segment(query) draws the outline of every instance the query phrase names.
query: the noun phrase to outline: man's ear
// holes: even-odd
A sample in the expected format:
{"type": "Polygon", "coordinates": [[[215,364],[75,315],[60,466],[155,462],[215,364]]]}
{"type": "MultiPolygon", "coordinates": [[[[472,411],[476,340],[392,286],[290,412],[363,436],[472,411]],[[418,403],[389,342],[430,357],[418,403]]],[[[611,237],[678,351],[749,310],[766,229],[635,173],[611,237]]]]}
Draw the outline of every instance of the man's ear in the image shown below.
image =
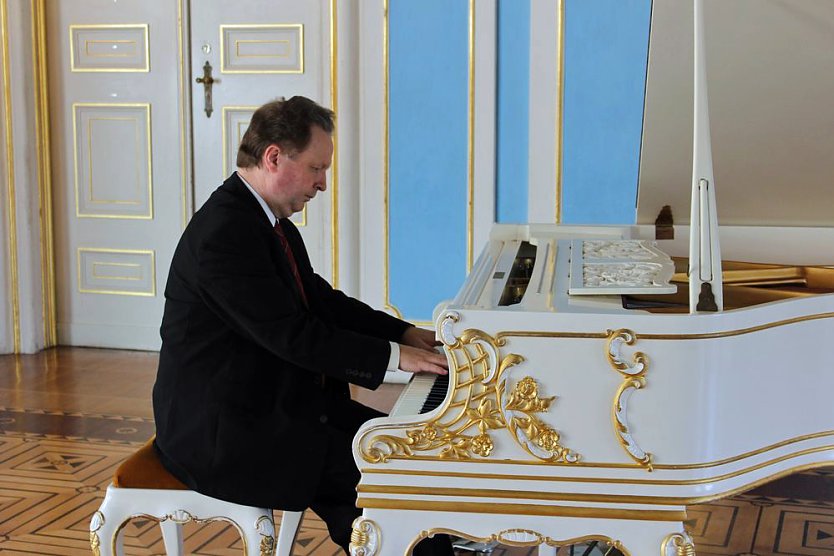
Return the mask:
{"type": "Polygon", "coordinates": [[[272,144],[265,149],[262,157],[263,165],[266,170],[273,171],[280,165],[281,159],[281,155],[284,153],[278,145],[272,144]]]}

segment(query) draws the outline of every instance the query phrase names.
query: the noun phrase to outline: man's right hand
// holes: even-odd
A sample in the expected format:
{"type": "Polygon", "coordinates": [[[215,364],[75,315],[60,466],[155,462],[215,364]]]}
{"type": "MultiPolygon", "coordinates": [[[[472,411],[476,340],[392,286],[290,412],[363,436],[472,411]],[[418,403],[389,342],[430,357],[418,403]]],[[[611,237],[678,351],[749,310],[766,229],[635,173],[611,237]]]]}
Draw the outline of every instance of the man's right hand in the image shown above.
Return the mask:
{"type": "Polygon", "coordinates": [[[400,352],[399,369],[408,372],[416,373],[425,372],[441,375],[448,374],[448,365],[446,357],[442,354],[435,351],[425,350],[402,344],[399,344],[400,352]]]}

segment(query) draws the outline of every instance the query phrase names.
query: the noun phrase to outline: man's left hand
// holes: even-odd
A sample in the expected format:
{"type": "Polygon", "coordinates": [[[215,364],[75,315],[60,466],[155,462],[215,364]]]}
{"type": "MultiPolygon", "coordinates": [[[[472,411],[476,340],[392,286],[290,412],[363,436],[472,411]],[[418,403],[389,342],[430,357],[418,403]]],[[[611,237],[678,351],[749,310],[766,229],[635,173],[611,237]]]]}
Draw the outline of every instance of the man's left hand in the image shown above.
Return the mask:
{"type": "Polygon", "coordinates": [[[435,339],[435,334],[433,331],[424,329],[414,326],[407,329],[403,334],[399,342],[401,344],[402,344],[430,351],[436,351],[434,347],[440,345],[440,342],[435,339]]]}

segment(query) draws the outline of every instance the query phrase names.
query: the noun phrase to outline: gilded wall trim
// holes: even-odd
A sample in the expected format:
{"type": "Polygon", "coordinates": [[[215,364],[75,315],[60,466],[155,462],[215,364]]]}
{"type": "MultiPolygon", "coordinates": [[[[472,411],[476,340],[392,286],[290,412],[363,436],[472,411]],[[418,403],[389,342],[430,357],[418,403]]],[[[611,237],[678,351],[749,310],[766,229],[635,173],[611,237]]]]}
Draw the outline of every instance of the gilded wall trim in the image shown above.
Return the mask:
{"type": "Polygon", "coordinates": [[[48,78],[45,11],[45,0],[32,0],[32,30],[33,74],[34,78],[36,151],[38,179],[41,268],[42,316],[44,349],[57,344],[55,269],[52,187],[50,147],[50,130],[48,78]]]}
{"type": "Polygon", "coordinates": [[[382,117],[383,123],[383,208],[384,218],[383,241],[384,263],[383,276],[384,308],[402,320],[403,316],[399,309],[392,305],[390,301],[390,101],[390,41],[389,0],[383,0],[383,113],[382,117]]]}
{"type": "Polygon", "coordinates": [[[180,165],[181,187],[181,222],[183,231],[187,225],[190,215],[193,211],[193,207],[189,205],[188,186],[188,176],[187,143],[189,134],[187,109],[190,105],[185,86],[185,52],[183,36],[184,25],[183,10],[183,0],[177,0],[177,35],[179,72],[178,73],[178,84],[180,124],[180,165]]]}
{"type": "MultiPolygon", "coordinates": [[[[334,148],[331,169],[331,281],[333,287],[338,289],[339,285],[339,151],[338,130],[333,135],[333,144],[334,148]]],[[[329,10],[330,16],[330,83],[331,109],[338,115],[338,28],[336,0],[330,0],[329,10]]]]}
{"type": "Polygon", "coordinates": [[[467,127],[468,131],[467,146],[467,214],[466,263],[467,274],[471,271],[474,254],[474,225],[475,165],[474,155],[475,135],[475,27],[476,20],[475,0],[469,0],[468,13],[468,102],[467,127]]]}
{"type": "Polygon", "coordinates": [[[562,188],[563,158],[564,94],[565,90],[564,71],[565,36],[565,0],[557,0],[557,60],[557,80],[558,84],[555,128],[556,132],[555,143],[555,161],[556,165],[555,172],[556,179],[555,188],[555,223],[562,223],[562,188]]]}
{"type": "Polygon", "coordinates": [[[21,348],[20,310],[17,244],[16,207],[13,130],[11,99],[11,93],[8,22],[8,8],[6,0],[0,0],[0,35],[2,35],[2,70],[4,104],[3,109],[4,115],[6,168],[8,243],[10,282],[10,295],[12,315],[13,343],[13,353],[19,353],[21,348]]]}

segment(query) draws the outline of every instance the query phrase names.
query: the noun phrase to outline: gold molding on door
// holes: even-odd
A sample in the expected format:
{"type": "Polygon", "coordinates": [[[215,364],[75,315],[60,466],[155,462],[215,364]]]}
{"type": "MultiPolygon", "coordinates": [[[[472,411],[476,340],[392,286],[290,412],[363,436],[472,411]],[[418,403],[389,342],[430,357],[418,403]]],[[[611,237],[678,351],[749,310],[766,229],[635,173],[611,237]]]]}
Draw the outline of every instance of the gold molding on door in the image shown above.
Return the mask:
{"type": "MultiPolygon", "coordinates": [[[[151,105],[147,103],[72,103],[73,131],[73,154],[76,214],[77,218],[100,218],[153,220],[153,188],[151,130],[151,105]],[[82,212],[80,204],[80,172],[78,164],[78,108],[139,108],[144,109],[145,127],[146,136],[144,141],[147,157],[147,199],[148,205],[147,212],[143,214],[126,214],[122,213],[116,214],[82,212]]],[[[112,204],[138,204],[130,201],[114,200],[96,200],[91,197],[90,202],[102,202],[112,204]]],[[[91,168],[92,146],[88,144],[88,163],[91,168]]],[[[125,117],[118,118],[114,117],[106,118],[99,117],[98,119],[114,119],[119,120],[130,119],[125,117]]],[[[92,140],[88,132],[88,141],[92,140]]],[[[90,183],[90,192],[92,192],[92,183],[90,183]]],[[[139,122],[138,117],[134,120],[139,122]]]]}
{"type": "MultiPolygon", "coordinates": [[[[156,273],[155,254],[154,250],[128,249],[120,249],[85,247],[78,247],[76,256],[77,291],[80,293],[89,293],[145,297],[154,297],[156,294],[156,273]],[[149,256],[150,281],[149,280],[150,291],[120,290],[109,288],[104,289],[86,288],[82,288],[82,253],[101,253],[149,256]]],[[[142,267],[135,263],[122,263],[110,261],[101,261],[101,263],[115,266],[128,265],[142,267]]],[[[109,276],[95,276],[101,278],[113,279],[115,277],[109,276]]],[[[94,260],[93,265],[98,264],[94,260]]]]}
{"type": "Polygon", "coordinates": [[[70,57],[70,71],[74,73],[83,72],[150,72],[149,41],[149,24],[136,24],[73,24],[69,25],[70,57]],[[126,67],[117,65],[97,67],[85,67],[77,64],[76,57],[77,52],[75,42],[77,31],[92,30],[100,31],[105,30],[122,31],[131,29],[141,31],[144,48],[140,47],[137,40],[130,40],[119,38],[103,41],[84,41],[85,52],[91,58],[105,57],[110,58],[122,58],[130,56],[123,54],[110,55],[96,54],[89,54],[89,44],[95,42],[120,43],[132,43],[137,45],[136,53],[141,53],[144,57],[144,63],[138,67],[126,67]]]}
{"type": "MultiPolygon", "coordinates": [[[[220,42],[220,73],[253,74],[304,74],[304,26],[300,24],[228,24],[219,26],[220,42]],[[226,39],[227,30],[260,30],[275,30],[296,31],[297,38],[296,43],[298,62],[294,67],[285,69],[281,68],[273,69],[232,69],[227,62],[227,56],[231,51],[227,48],[226,39]]],[[[266,43],[283,42],[290,44],[290,40],[253,40],[248,42],[266,43]]],[[[235,53],[239,52],[241,40],[235,40],[235,53]]],[[[289,54],[285,56],[275,55],[262,55],[261,57],[276,57],[289,58],[289,54]]],[[[250,55],[242,57],[253,57],[250,55]]]]}

